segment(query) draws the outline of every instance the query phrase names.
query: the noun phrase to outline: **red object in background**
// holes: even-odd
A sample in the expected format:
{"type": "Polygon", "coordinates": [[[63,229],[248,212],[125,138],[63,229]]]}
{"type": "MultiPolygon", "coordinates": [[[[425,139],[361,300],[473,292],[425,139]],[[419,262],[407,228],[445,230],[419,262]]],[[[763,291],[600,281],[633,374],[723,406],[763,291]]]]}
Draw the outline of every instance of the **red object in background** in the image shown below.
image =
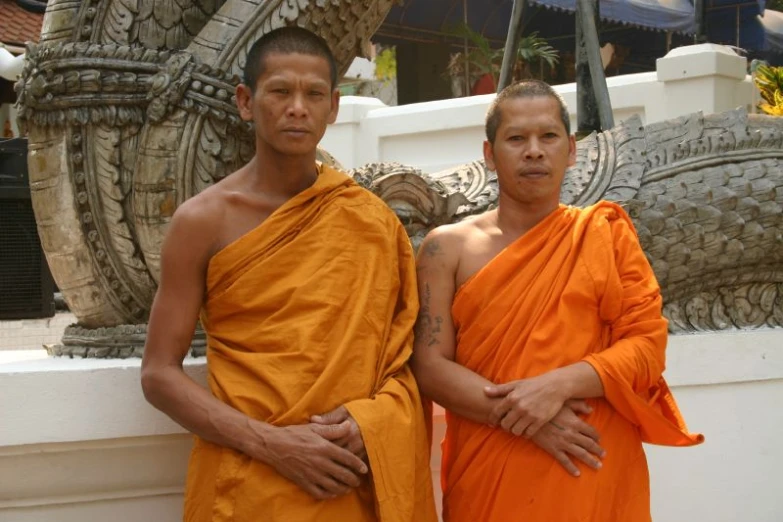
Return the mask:
{"type": "Polygon", "coordinates": [[[496,92],[496,85],[493,76],[488,73],[478,79],[473,86],[470,94],[472,95],[491,94],[496,92]]]}

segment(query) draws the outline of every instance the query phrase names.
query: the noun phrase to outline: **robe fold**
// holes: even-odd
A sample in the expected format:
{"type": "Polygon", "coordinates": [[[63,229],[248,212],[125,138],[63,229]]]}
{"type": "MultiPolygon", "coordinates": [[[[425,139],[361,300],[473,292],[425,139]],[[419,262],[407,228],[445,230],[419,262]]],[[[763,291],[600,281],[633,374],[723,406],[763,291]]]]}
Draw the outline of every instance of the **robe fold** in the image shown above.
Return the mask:
{"type": "Polygon", "coordinates": [[[502,429],[479,424],[448,412],[441,478],[444,492],[444,519],[448,522],[545,522],[644,522],[650,520],[648,467],[641,442],[684,447],[702,442],[702,435],[690,434],[663,377],[668,323],[661,316],[662,299],[657,281],[636,237],[632,222],[619,206],[603,202],[583,210],[563,205],[499,254],[458,289],[451,311],[457,334],[456,362],[498,384],[539,375],[583,360],[592,365],[600,377],[606,397],[588,400],[594,412],[582,417],[600,433],[600,444],[607,452],[601,469],[593,470],[572,457],[582,476],[573,478],[554,458],[529,440],[506,433],[502,429]]]}
{"type": "Polygon", "coordinates": [[[260,225],[213,256],[208,267],[205,303],[200,317],[208,340],[208,384],[214,396],[250,417],[278,426],[308,423],[310,417],[345,405],[359,426],[366,447],[371,471],[363,486],[335,500],[317,501],[266,465],[243,454],[196,437],[191,456],[186,489],[185,520],[189,522],[359,522],[435,522],[435,516],[424,418],[416,383],[407,363],[412,351],[412,331],[418,309],[413,252],[402,224],[384,203],[343,174],[323,166],[314,185],[289,200],[260,225]]]}

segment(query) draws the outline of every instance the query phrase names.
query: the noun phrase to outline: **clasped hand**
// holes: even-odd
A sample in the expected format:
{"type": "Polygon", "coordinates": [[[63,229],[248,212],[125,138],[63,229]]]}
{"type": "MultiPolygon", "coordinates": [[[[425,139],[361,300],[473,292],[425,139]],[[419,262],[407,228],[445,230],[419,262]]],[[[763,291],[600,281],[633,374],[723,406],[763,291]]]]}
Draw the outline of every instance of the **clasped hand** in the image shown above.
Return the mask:
{"type": "Polygon", "coordinates": [[[489,423],[517,436],[533,437],[540,428],[554,418],[569,397],[564,396],[561,390],[547,374],[539,376],[486,387],[485,392],[488,397],[495,398],[500,400],[490,414],[489,423]]]}
{"type": "Polygon", "coordinates": [[[272,452],[275,456],[271,463],[276,471],[296,484],[302,489],[316,499],[321,500],[331,499],[344,494],[361,485],[363,476],[370,472],[366,460],[366,450],[357,424],[345,407],[341,406],[329,413],[311,418],[311,423],[280,428],[279,437],[275,437],[272,452]]]}
{"type": "Polygon", "coordinates": [[[586,402],[581,400],[564,400],[562,396],[545,376],[511,382],[503,385],[486,387],[485,391],[488,396],[500,400],[490,415],[490,423],[518,436],[523,435],[552,456],[573,476],[579,476],[580,472],[570,457],[574,457],[594,469],[600,469],[602,465],[600,459],[605,458],[605,451],[598,443],[599,433],[577,415],[588,414],[593,411],[586,402]]]}

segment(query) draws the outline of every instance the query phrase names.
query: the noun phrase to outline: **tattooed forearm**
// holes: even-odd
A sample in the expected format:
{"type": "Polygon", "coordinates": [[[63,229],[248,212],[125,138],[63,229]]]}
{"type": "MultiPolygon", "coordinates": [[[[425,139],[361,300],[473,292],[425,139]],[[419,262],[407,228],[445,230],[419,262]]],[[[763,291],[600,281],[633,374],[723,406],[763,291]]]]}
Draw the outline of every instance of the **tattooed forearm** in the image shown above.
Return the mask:
{"type": "Polygon", "coordinates": [[[420,309],[414,331],[415,338],[420,342],[424,343],[428,346],[432,346],[439,343],[438,335],[441,330],[441,326],[443,322],[443,318],[439,316],[433,318],[430,312],[430,307],[431,291],[428,283],[425,283],[420,296],[420,309]]]}
{"type": "Polygon", "coordinates": [[[441,325],[443,322],[443,318],[439,316],[434,318],[434,325],[431,326],[430,331],[429,340],[427,345],[432,346],[439,343],[439,339],[437,338],[436,334],[440,333],[441,329],[441,325]]]}
{"type": "Polygon", "coordinates": [[[432,320],[430,316],[430,305],[431,291],[428,283],[425,283],[420,293],[420,307],[419,312],[415,326],[414,333],[416,339],[422,339],[427,335],[431,328],[432,320]]]}

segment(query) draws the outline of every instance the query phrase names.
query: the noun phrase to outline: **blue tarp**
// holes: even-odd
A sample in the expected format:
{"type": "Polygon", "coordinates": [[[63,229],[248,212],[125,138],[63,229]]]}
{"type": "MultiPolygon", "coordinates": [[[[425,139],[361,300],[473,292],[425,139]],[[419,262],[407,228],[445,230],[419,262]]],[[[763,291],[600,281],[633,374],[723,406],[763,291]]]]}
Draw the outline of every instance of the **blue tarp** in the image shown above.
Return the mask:
{"type": "MultiPolygon", "coordinates": [[[[692,0],[599,0],[601,19],[662,31],[671,31],[692,34],[694,18],[692,0]]],[[[384,23],[384,33],[390,33],[390,29],[395,28],[406,33],[418,31],[422,33],[442,31],[463,22],[463,2],[459,0],[404,0],[403,4],[393,6],[384,23]]],[[[467,0],[467,16],[470,27],[493,39],[505,40],[512,8],[513,0],[467,0]]],[[[529,0],[533,5],[561,11],[575,12],[576,0],[529,0]]]]}
{"type": "MultiPolygon", "coordinates": [[[[633,25],[661,30],[688,33],[694,32],[694,8],[691,0],[600,0],[600,18],[624,24],[633,25]]],[[[573,12],[576,8],[576,0],[530,0],[531,2],[545,7],[573,12]]]]}
{"type": "MultiPolygon", "coordinates": [[[[705,0],[708,41],[735,46],[752,51],[767,49],[782,49],[780,31],[774,23],[762,23],[766,0],[705,0]]],[[[599,0],[601,18],[608,21],[655,30],[687,34],[695,33],[694,0],[599,0]]],[[[461,0],[404,0],[404,4],[393,6],[379,33],[388,38],[419,39],[428,34],[440,34],[461,23],[464,16],[461,0]]],[[[467,0],[467,19],[470,27],[496,42],[504,41],[507,33],[513,0],[467,0]]],[[[531,5],[556,15],[556,11],[575,12],[576,0],[529,0],[531,5]]],[[[537,30],[544,29],[534,23],[530,28],[537,30]]],[[[568,33],[573,34],[573,26],[564,29],[568,33]]],[[[552,37],[552,30],[542,31],[552,37]]]]}

